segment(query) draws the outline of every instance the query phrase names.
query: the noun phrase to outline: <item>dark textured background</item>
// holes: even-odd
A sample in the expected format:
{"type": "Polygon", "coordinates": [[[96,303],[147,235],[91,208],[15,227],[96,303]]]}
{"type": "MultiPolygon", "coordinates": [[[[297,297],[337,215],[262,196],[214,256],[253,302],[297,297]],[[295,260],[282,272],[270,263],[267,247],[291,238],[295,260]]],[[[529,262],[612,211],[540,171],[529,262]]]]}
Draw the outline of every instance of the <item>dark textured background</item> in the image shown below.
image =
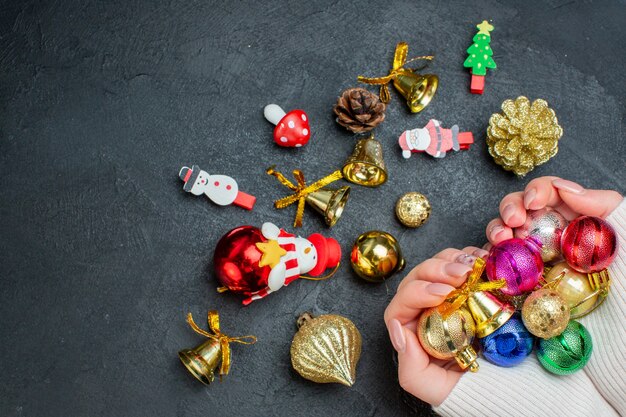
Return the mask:
{"type": "Polygon", "coordinates": [[[625,191],[624,101],[626,96],[624,1],[581,1],[471,2],[371,1],[348,2],[86,1],[0,1],[0,416],[284,416],[288,415],[403,416],[413,413],[401,398],[382,314],[401,278],[397,276],[385,285],[369,285],[356,278],[345,263],[337,277],[322,283],[301,281],[245,309],[236,295],[217,295],[211,272],[212,251],[220,236],[233,227],[270,221],[289,228],[295,209],[275,210],[271,203],[286,191],[263,171],[273,163],[286,172],[298,167],[312,180],[338,168],[354,146],[352,137],[332,121],[331,108],[342,89],[354,86],[358,74],[381,75],[388,70],[396,41],[410,42],[410,55],[436,54],[430,70],[441,77],[437,96],[422,114],[411,115],[396,93],[377,136],[383,143],[390,179],[381,189],[354,187],[345,213],[334,229],[327,230],[319,217],[308,210],[301,234],[322,231],[339,239],[346,254],[359,233],[378,227],[398,236],[411,267],[445,247],[483,243],[483,227],[497,212],[497,203],[506,193],[523,188],[531,178],[549,174],[567,177],[590,187],[605,187],[625,191]],[[565,131],[557,157],[521,180],[493,164],[484,145],[486,123],[504,99],[520,96],[548,99],[565,131]],[[304,311],[344,314],[355,322],[365,337],[356,386],[317,385],[300,378],[290,367],[289,348],[297,316],[304,311]],[[209,308],[219,308],[226,333],[258,335],[255,347],[234,346],[234,369],[224,383],[205,387],[190,377],[177,360],[176,351],[201,342],[183,320],[189,310],[200,320],[209,308]],[[474,148],[436,161],[422,154],[403,161],[395,140],[404,129],[423,126],[432,117],[475,133],[474,148]],[[183,192],[177,173],[182,164],[193,164],[237,178],[242,189],[258,196],[257,206],[251,213],[235,207],[220,208],[183,192]],[[271,139],[272,127],[262,118],[262,107],[271,102],[308,111],[314,136],[303,150],[276,148],[271,139]],[[477,24],[487,17],[495,26],[492,43],[498,68],[488,74],[484,97],[468,94],[469,73],[461,66],[477,24]],[[393,214],[394,202],[402,193],[413,190],[427,194],[434,209],[429,223],[416,231],[400,227],[393,214]]]}

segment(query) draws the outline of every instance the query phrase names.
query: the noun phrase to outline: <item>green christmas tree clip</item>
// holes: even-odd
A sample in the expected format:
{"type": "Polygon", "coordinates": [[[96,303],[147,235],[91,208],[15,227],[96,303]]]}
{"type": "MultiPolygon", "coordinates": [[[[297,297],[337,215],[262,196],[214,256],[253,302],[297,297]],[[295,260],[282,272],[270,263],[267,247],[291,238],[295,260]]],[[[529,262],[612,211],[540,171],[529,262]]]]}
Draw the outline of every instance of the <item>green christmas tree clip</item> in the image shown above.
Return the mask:
{"type": "Polygon", "coordinates": [[[490,46],[491,39],[490,32],[495,28],[485,20],[476,26],[479,30],[477,34],[473,37],[473,44],[467,50],[468,56],[463,65],[467,68],[471,68],[472,75],[470,89],[471,93],[476,94],[482,94],[484,90],[484,78],[488,68],[495,69],[496,64],[492,57],[493,52],[490,46]]]}

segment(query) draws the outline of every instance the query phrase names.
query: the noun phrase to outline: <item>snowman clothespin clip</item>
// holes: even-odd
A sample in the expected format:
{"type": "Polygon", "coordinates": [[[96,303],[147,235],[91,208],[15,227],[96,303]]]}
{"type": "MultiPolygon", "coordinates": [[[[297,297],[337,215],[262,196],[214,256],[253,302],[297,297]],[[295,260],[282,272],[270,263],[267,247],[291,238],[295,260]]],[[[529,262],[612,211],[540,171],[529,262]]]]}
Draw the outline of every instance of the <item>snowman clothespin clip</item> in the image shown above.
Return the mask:
{"type": "Polygon", "coordinates": [[[468,150],[474,142],[472,132],[459,132],[458,125],[453,125],[450,129],[442,128],[439,121],[431,119],[424,128],[420,128],[404,131],[399,138],[399,145],[402,150],[402,154],[405,159],[409,159],[412,153],[419,152],[424,152],[436,158],[441,158],[445,157],[447,152],[451,151],[468,150]]]}
{"type": "Polygon", "coordinates": [[[217,204],[223,206],[233,204],[251,211],[257,198],[244,192],[239,191],[237,182],[233,178],[223,175],[210,175],[204,171],[197,165],[193,165],[192,168],[186,167],[182,167],[179,173],[179,177],[184,183],[183,190],[198,196],[204,194],[212,201],[217,204]]]}

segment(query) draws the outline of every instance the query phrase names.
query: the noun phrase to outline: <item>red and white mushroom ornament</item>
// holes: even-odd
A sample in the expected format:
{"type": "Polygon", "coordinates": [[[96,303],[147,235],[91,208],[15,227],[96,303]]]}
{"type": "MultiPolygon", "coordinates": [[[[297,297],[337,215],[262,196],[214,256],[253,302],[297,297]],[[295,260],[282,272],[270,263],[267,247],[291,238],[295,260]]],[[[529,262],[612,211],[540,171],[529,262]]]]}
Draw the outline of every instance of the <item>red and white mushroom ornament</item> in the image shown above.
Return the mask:
{"type": "Polygon", "coordinates": [[[267,120],[275,125],[274,134],[274,140],[277,145],[285,147],[301,147],[309,141],[310,137],[310,132],[309,119],[306,113],[302,110],[296,109],[287,113],[279,106],[275,104],[270,104],[264,107],[264,115],[267,120]]]}

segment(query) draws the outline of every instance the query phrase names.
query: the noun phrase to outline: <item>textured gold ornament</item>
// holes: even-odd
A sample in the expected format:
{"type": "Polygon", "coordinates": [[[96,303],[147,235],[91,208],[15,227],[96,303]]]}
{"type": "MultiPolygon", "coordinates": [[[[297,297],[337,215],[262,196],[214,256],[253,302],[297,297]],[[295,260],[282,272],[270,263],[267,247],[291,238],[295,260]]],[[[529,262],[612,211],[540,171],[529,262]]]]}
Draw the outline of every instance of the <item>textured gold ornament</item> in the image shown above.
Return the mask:
{"type": "Polygon", "coordinates": [[[417,331],[419,340],[423,348],[429,355],[438,359],[448,359],[455,358],[460,367],[474,372],[478,371],[477,355],[471,345],[475,334],[475,325],[470,313],[466,308],[462,307],[454,311],[444,319],[440,312],[440,308],[447,309],[447,302],[440,306],[431,308],[423,312],[419,319],[417,331]]]}
{"type": "Polygon", "coordinates": [[[559,124],[554,110],[548,107],[548,103],[542,99],[537,99],[531,104],[528,98],[521,96],[514,100],[505,100],[501,106],[503,113],[495,113],[490,117],[486,140],[489,152],[497,164],[501,165],[505,170],[512,171],[519,176],[524,176],[537,166],[546,162],[558,152],[558,141],[563,134],[563,130],[559,124]]]}
{"type": "Polygon", "coordinates": [[[529,332],[538,337],[546,339],[559,335],[565,330],[570,319],[570,311],[566,301],[555,290],[547,288],[543,288],[532,293],[525,301],[522,310],[522,318],[525,326],[529,332]]]}
{"type": "Polygon", "coordinates": [[[356,367],[360,357],[362,342],[361,335],[352,321],[339,315],[324,315],[313,318],[310,314],[304,313],[298,320],[299,331],[295,334],[291,347],[291,359],[293,368],[303,377],[316,383],[340,383],[347,386],[353,386],[356,376],[356,367]]]}
{"type": "Polygon", "coordinates": [[[351,266],[358,276],[369,282],[380,283],[387,279],[395,273],[401,271],[405,265],[399,243],[392,235],[386,232],[374,230],[361,234],[354,243],[351,253],[351,266]]]}
{"type": "Polygon", "coordinates": [[[431,206],[427,198],[423,194],[416,192],[409,192],[400,197],[396,204],[395,210],[398,220],[405,226],[413,228],[419,227],[427,221],[431,213],[431,206]]]}

